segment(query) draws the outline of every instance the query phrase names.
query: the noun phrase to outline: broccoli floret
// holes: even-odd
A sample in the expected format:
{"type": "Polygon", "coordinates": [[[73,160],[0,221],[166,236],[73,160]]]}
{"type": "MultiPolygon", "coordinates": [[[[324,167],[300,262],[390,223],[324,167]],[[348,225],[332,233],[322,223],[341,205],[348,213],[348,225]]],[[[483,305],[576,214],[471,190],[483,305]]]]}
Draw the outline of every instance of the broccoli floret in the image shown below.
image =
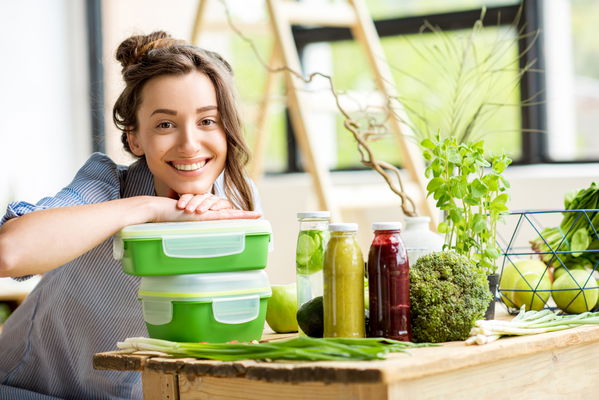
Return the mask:
{"type": "Polygon", "coordinates": [[[484,270],[473,263],[467,258],[454,252],[437,252],[420,257],[414,265],[410,267],[410,285],[411,317],[414,342],[430,342],[434,343],[467,339],[470,331],[476,320],[482,319],[492,298],[484,270]]]}

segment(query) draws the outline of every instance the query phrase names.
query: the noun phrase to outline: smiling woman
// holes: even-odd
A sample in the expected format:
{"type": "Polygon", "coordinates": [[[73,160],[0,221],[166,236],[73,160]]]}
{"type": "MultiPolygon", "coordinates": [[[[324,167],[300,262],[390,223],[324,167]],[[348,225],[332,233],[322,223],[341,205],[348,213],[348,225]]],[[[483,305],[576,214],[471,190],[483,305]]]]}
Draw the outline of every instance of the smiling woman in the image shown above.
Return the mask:
{"type": "Polygon", "coordinates": [[[35,204],[19,201],[10,203],[6,213],[0,220],[0,275],[25,279],[34,274],[44,274],[34,290],[9,318],[0,337],[0,398],[33,399],[78,398],[136,399],[142,397],[138,374],[129,372],[107,372],[94,370],[90,361],[94,353],[112,348],[119,339],[147,334],[137,298],[138,278],[124,274],[118,261],[112,257],[112,236],[126,226],[148,222],[185,221],[250,218],[260,218],[257,193],[244,172],[249,153],[241,134],[241,125],[234,99],[231,67],[219,55],[171,38],[165,32],[156,32],[149,35],[129,37],[120,45],[117,53],[126,85],[113,110],[114,121],[121,131],[123,144],[138,160],[128,167],[118,165],[104,154],[94,153],[79,171],[71,183],[54,196],[46,197],[35,204]]]}

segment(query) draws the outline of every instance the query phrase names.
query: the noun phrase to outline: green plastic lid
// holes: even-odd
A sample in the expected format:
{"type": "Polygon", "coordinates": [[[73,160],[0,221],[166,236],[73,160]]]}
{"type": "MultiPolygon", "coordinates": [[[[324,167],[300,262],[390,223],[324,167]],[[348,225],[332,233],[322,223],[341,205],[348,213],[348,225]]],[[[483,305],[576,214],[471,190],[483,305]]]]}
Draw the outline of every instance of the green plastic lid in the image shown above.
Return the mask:
{"type": "Polygon", "coordinates": [[[268,276],[264,270],[217,273],[205,273],[142,277],[138,293],[140,298],[145,299],[150,297],[173,301],[212,301],[214,298],[249,295],[269,296],[271,292],[268,276]]]}
{"type": "Polygon", "coordinates": [[[272,234],[272,229],[270,224],[267,220],[261,219],[235,219],[231,220],[200,221],[186,222],[147,223],[127,226],[120,231],[119,236],[123,239],[160,238],[167,236],[193,234],[233,233],[250,234],[272,234]]]}

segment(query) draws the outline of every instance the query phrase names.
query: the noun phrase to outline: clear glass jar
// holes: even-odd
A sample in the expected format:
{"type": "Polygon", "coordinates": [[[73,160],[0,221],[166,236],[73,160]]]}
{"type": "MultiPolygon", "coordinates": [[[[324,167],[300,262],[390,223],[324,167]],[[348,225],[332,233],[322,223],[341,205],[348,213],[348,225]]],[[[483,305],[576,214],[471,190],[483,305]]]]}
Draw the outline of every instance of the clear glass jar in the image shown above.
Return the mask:
{"type": "Polygon", "coordinates": [[[374,238],[369,251],[368,264],[369,299],[369,337],[382,337],[404,341],[411,341],[410,300],[410,286],[408,254],[400,236],[401,222],[395,222],[373,223],[374,238]]]}
{"type": "Polygon", "coordinates": [[[296,249],[296,270],[297,298],[298,308],[306,302],[316,297],[323,295],[323,266],[324,254],[329,236],[328,228],[330,219],[330,212],[326,211],[314,211],[312,212],[301,212],[297,214],[299,225],[299,230],[296,249]]]}
{"type": "Polygon", "coordinates": [[[342,224],[331,224],[329,228],[331,235],[325,252],[324,273],[324,293],[323,297],[324,317],[324,337],[365,337],[364,298],[364,263],[361,250],[356,240],[357,224],[349,223],[342,224]]]}

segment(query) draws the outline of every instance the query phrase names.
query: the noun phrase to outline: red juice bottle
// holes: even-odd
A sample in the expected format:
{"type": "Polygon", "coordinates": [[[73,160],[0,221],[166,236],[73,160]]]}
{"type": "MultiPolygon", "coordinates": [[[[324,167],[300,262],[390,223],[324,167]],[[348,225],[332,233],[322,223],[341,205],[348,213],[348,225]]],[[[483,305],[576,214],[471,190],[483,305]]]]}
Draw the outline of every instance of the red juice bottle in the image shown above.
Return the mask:
{"type": "Polygon", "coordinates": [[[411,341],[412,335],[410,316],[410,296],[409,263],[406,249],[400,237],[401,222],[382,222],[373,224],[374,238],[369,251],[368,264],[369,299],[369,337],[382,337],[404,341],[411,341]]]}

